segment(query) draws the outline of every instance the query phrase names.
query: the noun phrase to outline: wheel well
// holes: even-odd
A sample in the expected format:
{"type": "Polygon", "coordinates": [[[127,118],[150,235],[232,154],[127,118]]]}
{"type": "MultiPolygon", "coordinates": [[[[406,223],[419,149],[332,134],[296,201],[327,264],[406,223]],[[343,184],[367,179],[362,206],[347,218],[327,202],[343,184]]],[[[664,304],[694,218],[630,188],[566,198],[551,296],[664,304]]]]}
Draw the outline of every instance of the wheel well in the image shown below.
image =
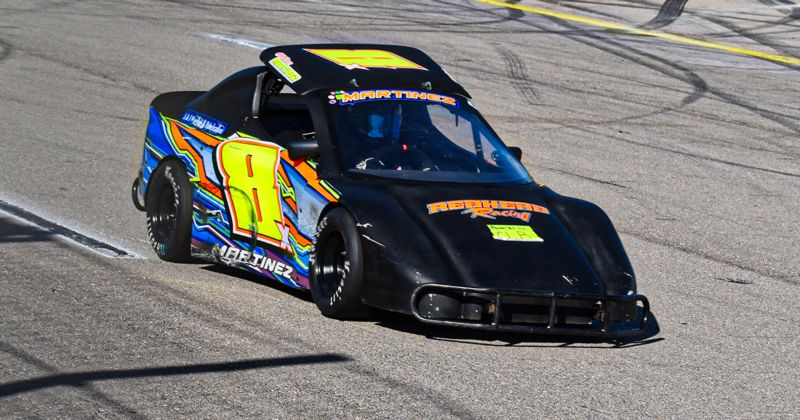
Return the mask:
{"type": "Polygon", "coordinates": [[[355,216],[345,207],[344,206],[337,202],[331,202],[326,205],[320,213],[320,214],[318,218],[318,224],[326,215],[326,214],[336,208],[343,208],[343,209],[348,211],[355,220],[355,216]]]}
{"type": "Polygon", "coordinates": [[[150,185],[150,177],[151,179],[153,174],[165,164],[169,162],[176,162],[180,164],[185,171],[187,169],[185,163],[178,157],[174,155],[169,155],[162,158],[150,174],[150,176],[147,181],[145,190],[143,192],[144,202],[146,206],[147,195],[150,185]]]}

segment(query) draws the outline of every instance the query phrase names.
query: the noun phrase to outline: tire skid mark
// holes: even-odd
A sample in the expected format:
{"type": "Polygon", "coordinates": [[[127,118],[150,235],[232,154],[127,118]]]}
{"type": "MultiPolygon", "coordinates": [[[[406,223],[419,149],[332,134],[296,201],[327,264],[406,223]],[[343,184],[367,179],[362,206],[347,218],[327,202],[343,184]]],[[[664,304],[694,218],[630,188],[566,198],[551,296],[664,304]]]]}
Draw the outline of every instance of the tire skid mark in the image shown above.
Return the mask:
{"type": "Polygon", "coordinates": [[[673,149],[665,147],[636,141],[614,136],[607,136],[618,141],[662,151],[679,155],[686,157],[722,164],[743,169],[753,170],[767,173],[795,178],[800,178],[800,174],[750,165],[740,163],[697,154],[673,149]]]}
{"type": "Polygon", "coordinates": [[[800,5],[790,0],[759,0],[762,4],[781,10],[786,11],[787,17],[789,21],[796,20],[800,19],[800,5]]]}
{"type": "Polygon", "coordinates": [[[150,87],[127,80],[118,79],[105,73],[50,56],[46,54],[27,50],[24,50],[26,55],[57,64],[91,75],[112,83],[116,86],[121,87],[131,87],[138,90],[153,94],[160,94],[161,92],[150,87]]]}
{"type": "MultiPolygon", "coordinates": [[[[96,117],[106,118],[129,122],[138,122],[142,119],[129,117],[108,114],[100,112],[87,111],[82,109],[72,107],[66,108],[62,106],[56,106],[48,104],[37,103],[32,101],[24,100],[0,94],[0,99],[20,104],[22,105],[35,107],[41,109],[51,109],[55,111],[62,112],[66,111],[84,115],[88,115],[96,117]]],[[[84,153],[92,153],[87,151],[84,153]]]]}
{"type": "MultiPolygon", "coordinates": [[[[575,32],[565,33],[554,31],[549,32],[607,52],[622,58],[647,67],[673,78],[690,84],[693,88],[693,92],[681,100],[681,105],[685,106],[698,100],[707,93],[711,93],[722,102],[742,108],[775,123],[796,133],[800,133],[800,125],[793,122],[797,118],[764,109],[751,104],[736,96],[708,86],[706,82],[698,75],[687,68],[658,56],[633,48],[628,47],[612,40],[605,39],[606,43],[617,47],[622,50],[617,50],[605,45],[588,41],[592,39],[603,42],[604,38],[595,35],[590,31],[584,31],[578,30],[577,33],[583,33],[582,37],[576,36],[575,32]],[[650,63],[632,54],[646,57],[672,68],[671,69],[650,63]],[[674,69],[685,73],[679,75],[674,69]]],[[[793,173],[748,165],[691,154],[687,154],[693,157],[765,172],[794,177],[799,175],[793,173]]],[[[519,20],[519,24],[545,30],[542,26],[526,20],[519,20]]],[[[554,18],[550,19],[564,28],[573,29],[572,25],[554,18]]],[[[495,14],[492,10],[479,9],[469,6],[465,6],[476,12],[495,14]]],[[[666,108],[666,109],[648,114],[655,114],[666,111],[676,112],[681,108],[666,108]]],[[[669,149],[665,149],[677,153],[687,153],[669,149]]]]}
{"type": "Polygon", "coordinates": [[[546,166],[539,165],[540,168],[554,172],[566,175],[571,176],[601,184],[608,185],[619,188],[626,189],[629,187],[611,181],[607,181],[583,175],[577,173],[546,166]]]}
{"type": "MultiPolygon", "coordinates": [[[[517,9],[508,9],[508,20],[517,20],[523,18],[526,14],[522,11],[517,9]]],[[[508,4],[516,4],[520,2],[522,0],[506,0],[504,1],[508,4]]]]}
{"type": "MultiPolygon", "coordinates": [[[[672,78],[688,84],[692,87],[693,91],[681,100],[681,106],[686,106],[702,98],[708,90],[708,86],[704,79],[689,69],[652,54],[642,52],[606,38],[594,34],[590,31],[584,30],[573,25],[555,18],[544,16],[548,20],[560,26],[572,30],[568,33],[561,31],[552,31],[542,26],[527,20],[519,20],[518,23],[526,26],[533,27],[552,34],[561,36],[582,44],[593,47],[654,70],[672,78]],[[664,64],[674,70],[655,65],[626,52],[625,49],[664,64]],[[603,43],[615,46],[621,50],[613,49],[603,44],[603,43]],[[590,42],[589,39],[595,40],[599,42],[590,42]]],[[[491,14],[496,14],[491,10],[470,8],[475,11],[491,14]]]]}
{"type": "MultiPolygon", "coordinates": [[[[775,50],[785,55],[800,55],[800,50],[774,40],[770,39],[769,35],[765,34],[756,33],[754,28],[748,29],[744,28],[734,23],[721,18],[704,14],[700,14],[699,16],[710,22],[723,27],[741,36],[749,39],[759,44],[775,50]]],[[[785,63],[776,62],[776,64],[791,70],[800,70],[797,66],[785,63]]],[[[777,21],[776,23],[763,26],[760,28],[767,28],[781,24],[777,21]]]]}
{"type": "Polygon", "coordinates": [[[12,9],[8,11],[4,12],[3,16],[6,17],[16,16],[26,14],[44,12],[56,8],[68,7],[76,3],[79,3],[83,0],[63,0],[44,5],[40,7],[31,9],[12,9]]]}
{"type": "Polygon", "coordinates": [[[0,62],[1,62],[10,56],[12,49],[12,48],[11,44],[4,40],[5,39],[0,38],[0,62]]]}
{"type": "MultiPolygon", "coordinates": [[[[437,22],[421,18],[415,19],[408,16],[398,16],[398,12],[405,12],[417,17],[421,12],[420,8],[408,7],[404,8],[390,7],[382,7],[375,5],[361,5],[347,4],[354,8],[364,9],[373,15],[370,23],[361,26],[348,23],[347,30],[370,30],[386,32],[393,31],[380,23],[390,23],[395,32],[406,32],[412,28],[436,28],[436,29],[469,26],[487,25],[506,22],[508,17],[499,17],[490,20],[467,22],[455,20],[451,22],[437,22]],[[375,10],[384,10],[391,13],[383,14],[374,14],[375,10]]],[[[242,9],[274,13],[298,14],[307,15],[308,11],[304,9],[292,8],[268,8],[248,6],[220,5],[214,4],[214,6],[225,8],[242,9]]],[[[316,10],[312,13],[319,17],[350,19],[357,21],[364,21],[363,11],[356,10],[347,12],[322,11],[316,10]]],[[[263,26],[263,21],[245,21],[237,20],[237,24],[242,23],[258,24],[263,26]]],[[[430,11],[442,14],[440,9],[432,8],[430,11]]],[[[220,20],[213,23],[229,24],[228,21],[220,20]]],[[[196,23],[209,22],[208,20],[192,20],[196,23]]],[[[293,24],[287,24],[286,27],[297,27],[293,24]]],[[[446,14],[447,17],[453,14],[446,14]]]]}
{"type": "Polygon", "coordinates": [[[666,147],[632,140],[606,133],[602,133],[594,131],[582,126],[570,125],[562,125],[565,127],[578,131],[593,135],[598,135],[621,142],[661,151],[699,160],[721,164],[734,167],[741,169],[752,170],[794,178],[800,178],[800,173],[795,173],[760,167],[726,160],[684,151],[673,149],[666,147]]]}
{"type": "Polygon", "coordinates": [[[800,134],[800,124],[794,121],[800,122],[800,118],[784,114],[779,113],[762,108],[752,104],[732,94],[728,93],[716,88],[712,88],[709,92],[721,99],[726,103],[742,108],[765,119],[782,126],[792,131],[797,134],[800,134]]]}
{"type": "MultiPolygon", "coordinates": [[[[660,73],[668,77],[689,84],[693,90],[690,94],[681,99],[681,106],[686,106],[697,101],[705,96],[709,89],[707,82],[695,72],[683,66],[665,59],[659,56],[630,47],[616,41],[590,33],[582,36],[567,34],[555,33],[569,39],[600,50],[632,62],[660,73]],[[657,63],[649,62],[643,58],[651,60],[657,63]]],[[[568,29],[580,31],[580,29],[573,25],[554,18],[548,18],[551,22],[568,29]]]]}
{"type": "Polygon", "coordinates": [[[527,104],[532,105],[540,105],[541,103],[538,94],[534,88],[526,67],[522,59],[515,53],[509,49],[497,46],[495,47],[500,54],[507,66],[510,79],[527,104]]]}
{"type": "Polygon", "coordinates": [[[629,35],[655,38],[675,43],[721,51],[737,55],[747,56],[769,61],[800,65],[800,57],[783,56],[762,51],[758,51],[685,36],[654,30],[648,30],[610,21],[605,21],[578,15],[566,13],[538,7],[518,5],[504,3],[499,0],[475,0],[483,3],[505,8],[514,8],[533,13],[537,15],[566,22],[572,22],[629,35]]]}
{"type": "Polygon", "coordinates": [[[665,27],[677,20],[681,15],[688,0],[665,0],[658,12],[657,16],[652,19],[648,22],[640,26],[645,29],[656,29],[665,27]]]}
{"type": "MultiPolygon", "coordinates": [[[[687,68],[664,58],[620,43],[588,32],[585,38],[567,34],[560,34],[563,36],[574,41],[590,46],[651,69],[678,80],[691,84],[695,92],[681,100],[681,104],[685,106],[700,99],[708,92],[719,98],[724,102],[741,108],[784,127],[800,135],[800,124],[795,122],[800,120],[795,117],[761,108],[733,95],[716,88],[711,88],[699,75],[687,68]],[[644,57],[675,70],[673,70],[648,62],[640,57],[644,57]],[[587,39],[597,40],[602,43],[591,42],[587,39]],[[611,48],[603,44],[617,47],[618,49],[611,48]]],[[[574,25],[555,18],[547,18],[552,22],[560,26],[570,29],[577,29],[574,25]]],[[[528,21],[519,21],[524,24],[536,27],[540,26],[528,21]]],[[[788,173],[777,171],[783,174],[788,173]]]]}
{"type": "MultiPolygon", "coordinates": [[[[628,19],[613,14],[591,9],[592,8],[578,6],[574,4],[562,3],[558,0],[551,0],[550,3],[566,8],[576,10],[586,13],[613,19],[630,23],[628,19]]],[[[615,7],[621,7],[621,4],[614,4],[615,7]]],[[[627,8],[631,8],[631,6],[623,6],[627,8]]]]}
{"type": "Polygon", "coordinates": [[[731,266],[744,271],[795,286],[800,286],[800,281],[794,279],[795,276],[775,273],[765,270],[745,265],[733,260],[728,259],[715,255],[684,245],[673,243],[663,238],[659,238],[637,232],[626,230],[620,230],[621,234],[628,235],[643,241],[667,247],[717,263],[731,266]]]}

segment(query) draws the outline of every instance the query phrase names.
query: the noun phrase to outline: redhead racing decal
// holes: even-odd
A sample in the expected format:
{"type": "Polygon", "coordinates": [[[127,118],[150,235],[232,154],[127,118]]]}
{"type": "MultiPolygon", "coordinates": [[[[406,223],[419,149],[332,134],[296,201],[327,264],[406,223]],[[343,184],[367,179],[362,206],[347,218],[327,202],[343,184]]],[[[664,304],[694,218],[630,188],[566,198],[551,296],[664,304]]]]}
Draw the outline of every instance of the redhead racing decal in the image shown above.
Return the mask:
{"type": "Polygon", "coordinates": [[[330,104],[349,105],[361,102],[365,102],[385,100],[403,100],[440,103],[456,107],[459,106],[458,100],[452,97],[435,93],[409,90],[371,89],[373,90],[347,91],[335,91],[330,93],[328,97],[330,104]]]}
{"type": "Polygon", "coordinates": [[[495,240],[508,241],[531,242],[543,242],[543,239],[537,235],[535,231],[528,225],[496,225],[487,225],[495,240]]]}
{"type": "Polygon", "coordinates": [[[550,213],[547,208],[535,204],[523,202],[495,200],[482,200],[466,199],[431,203],[427,205],[428,214],[433,214],[450,211],[460,210],[462,214],[467,214],[474,218],[480,217],[490,219],[495,219],[499,216],[516,218],[528,222],[531,217],[531,212],[546,214],[550,213]]]}
{"type": "Polygon", "coordinates": [[[342,49],[304,49],[308,52],[328,60],[349,70],[357,69],[368,70],[371,68],[394,69],[410,69],[427,70],[427,69],[396,54],[383,50],[361,49],[356,50],[342,49]]]}

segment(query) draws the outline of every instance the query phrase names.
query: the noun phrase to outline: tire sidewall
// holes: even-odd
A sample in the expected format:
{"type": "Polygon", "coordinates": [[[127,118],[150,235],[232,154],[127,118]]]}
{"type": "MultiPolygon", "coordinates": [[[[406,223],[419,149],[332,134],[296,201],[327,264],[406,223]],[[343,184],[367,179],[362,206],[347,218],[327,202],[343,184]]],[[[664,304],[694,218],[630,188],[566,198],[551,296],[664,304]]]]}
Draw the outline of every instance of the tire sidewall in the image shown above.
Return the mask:
{"type": "Polygon", "coordinates": [[[164,260],[176,262],[182,262],[190,260],[191,227],[193,191],[185,166],[181,162],[172,160],[162,164],[154,171],[147,189],[145,210],[147,215],[147,225],[149,241],[157,255],[164,260]],[[154,234],[153,219],[157,206],[158,194],[167,185],[171,186],[176,207],[176,226],[170,238],[164,242],[158,241],[154,234]]]}
{"type": "Polygon", "coordinates": [[[310,283],[312,298],[324,316],[336,318],[348,318],[357,317],[363,314],[365,309],[361,300],[361,293],[364,273],[363,264],[363,253],[359,235],[354,218],[344,208],[335,208],[325,214],[319,222],[315,236],[314,245],[311,255],[310,283]],[[319,253],[324,251],[327,241],[333,236],[338,234],[343,238],[349,269],[344,278],[340,280],[339,284],[332,296],[325,293],[316,280],[322,268],[317,262],[322,261],[322,257],[319,253]]]}

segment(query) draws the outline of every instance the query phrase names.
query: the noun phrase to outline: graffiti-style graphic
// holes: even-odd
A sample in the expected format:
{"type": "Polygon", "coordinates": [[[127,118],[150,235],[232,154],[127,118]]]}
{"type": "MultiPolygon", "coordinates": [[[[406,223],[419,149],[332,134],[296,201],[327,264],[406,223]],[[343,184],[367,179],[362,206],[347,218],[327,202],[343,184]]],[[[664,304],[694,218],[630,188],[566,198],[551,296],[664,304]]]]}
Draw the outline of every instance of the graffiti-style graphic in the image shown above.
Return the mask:
{"type": "Polygon", "coordinates": [[[313,161],[294,161],[289,158],[288,152],[277,144],[239,132],[226,138],[202,131],[184,122],[166,117],[151,108],[144,155],[143,175],[144,187],[155,169],[165,156],[175,156],[183,162],[194,186],[192,241],[192,253],[259,273],[293,287],[308,288],[309,257],[313,238],[314,224],[301,224],[297,201],[298,194],[308,198],[311,207],[322,209],[326,204],[338,201],[339,193],[329,184],[317,178],[316,165],[313,161]]]}

